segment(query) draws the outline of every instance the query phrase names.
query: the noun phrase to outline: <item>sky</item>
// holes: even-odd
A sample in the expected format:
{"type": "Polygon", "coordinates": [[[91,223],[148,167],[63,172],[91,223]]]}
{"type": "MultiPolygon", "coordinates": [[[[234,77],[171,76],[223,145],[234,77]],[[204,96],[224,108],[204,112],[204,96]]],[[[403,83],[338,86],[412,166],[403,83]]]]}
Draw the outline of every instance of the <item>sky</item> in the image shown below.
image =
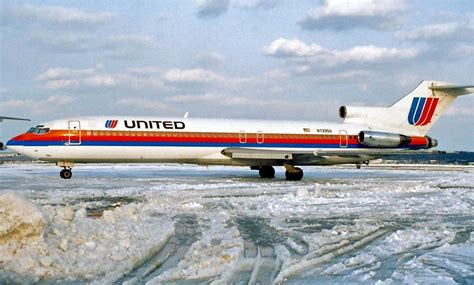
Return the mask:
{"type": "MultiPolygon", "coordinates": [[[[0,126],[0,140],[5,141],[41,122],[66,117],[105,115],[173,116],[180,117],[189,111],[189,117],[274,119],[285,120],[319,120],[339,122],[338,109],[341,105],[388,106],[412,90],[423,80],[442,80],[462,85],[474,84],[474,3],[470,0],[437,1],[369,0],[325,0],[321,1],[289,0],[230,0],[88,1],[0,1],[0,115],[32,118],[32,122],[3,122],[0,126]]],[[[459,97],[428,134],[438,139],[442,150],[474,150],[474,95],[459,97]]]]}

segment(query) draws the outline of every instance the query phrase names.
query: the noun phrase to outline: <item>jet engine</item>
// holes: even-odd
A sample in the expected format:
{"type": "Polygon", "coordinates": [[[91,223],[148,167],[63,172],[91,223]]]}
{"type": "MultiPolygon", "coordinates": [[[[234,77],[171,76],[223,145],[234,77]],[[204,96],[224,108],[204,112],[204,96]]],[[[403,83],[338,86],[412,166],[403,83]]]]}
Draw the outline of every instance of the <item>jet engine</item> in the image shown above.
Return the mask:
{"type": "Polygon", "coordinates": [[[391,133],[371,131],[361,131],[358,136],[359,142],[364,145],[369,147],[388,148],[392,148],[401,146],[409,144],[411,140],[410,137],[404,135],[391,133]]]}

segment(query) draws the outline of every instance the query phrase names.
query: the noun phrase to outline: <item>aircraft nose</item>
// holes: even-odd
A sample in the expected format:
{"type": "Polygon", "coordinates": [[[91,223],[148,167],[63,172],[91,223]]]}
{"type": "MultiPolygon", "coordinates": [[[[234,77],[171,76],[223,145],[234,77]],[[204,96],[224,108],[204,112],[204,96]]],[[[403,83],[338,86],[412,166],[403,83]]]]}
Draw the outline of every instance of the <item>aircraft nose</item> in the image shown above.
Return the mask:
{"type": "Polygon", "coordinates": [[[8,149],[9,149],[19,154],[22,154],[23,144],[22,140],[21,139],[21,135],[20,135],[9,140],[6,144],[5,148],[8,149]]]}

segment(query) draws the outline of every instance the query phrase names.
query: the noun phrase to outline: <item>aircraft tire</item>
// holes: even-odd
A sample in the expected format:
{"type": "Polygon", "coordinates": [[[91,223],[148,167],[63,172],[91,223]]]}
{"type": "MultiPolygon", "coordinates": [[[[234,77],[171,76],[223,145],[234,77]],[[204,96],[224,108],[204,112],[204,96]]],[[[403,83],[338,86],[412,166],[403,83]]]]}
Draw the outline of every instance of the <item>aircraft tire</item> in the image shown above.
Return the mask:
{"type": "Polygon", "coordinates": [[[295,167],[295,170],[297,170],[297,172],[291,172],[287,171],[285,172],[286,180],[291,181],[298,181],[302,179],[304,174],[302,169],[297,167],[295,167]]]}
{"type": "Polygon", "coordinates": [[[72,176],[72,171],[69,169],[63,169],[62,171],[61,169],[60,176],[61,178],[66,179],[70,179],[72,176]]]}
{"type": "Polygon", "coordinates": [[[261,178],[274,178],[275,176],[275,169],[271,166],[261,166],[259,170],[259,174],[261,178]]]}

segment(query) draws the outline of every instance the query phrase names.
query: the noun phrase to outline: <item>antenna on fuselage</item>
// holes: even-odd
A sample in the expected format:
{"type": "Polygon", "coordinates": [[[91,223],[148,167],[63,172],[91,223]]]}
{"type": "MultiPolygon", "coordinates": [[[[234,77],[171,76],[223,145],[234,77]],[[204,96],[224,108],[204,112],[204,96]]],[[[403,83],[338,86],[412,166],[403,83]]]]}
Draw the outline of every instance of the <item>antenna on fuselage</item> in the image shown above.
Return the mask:
{"type": "Polygon", "coordinates": [[[188,118],[189,112],[187,112],[184,114],[184,118],[188,118]]]}

